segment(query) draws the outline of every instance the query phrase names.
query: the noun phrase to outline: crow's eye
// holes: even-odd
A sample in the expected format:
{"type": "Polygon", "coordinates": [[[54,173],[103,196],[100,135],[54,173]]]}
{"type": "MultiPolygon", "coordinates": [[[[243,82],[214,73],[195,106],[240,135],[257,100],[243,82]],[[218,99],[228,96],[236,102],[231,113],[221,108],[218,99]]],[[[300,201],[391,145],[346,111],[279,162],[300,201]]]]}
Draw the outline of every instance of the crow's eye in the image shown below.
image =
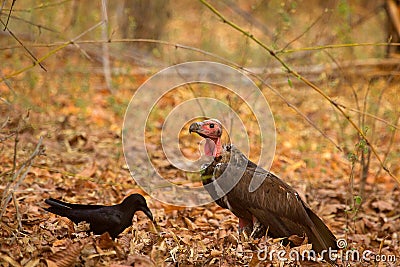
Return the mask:
{"type": "Polygon", "coordinates": [[[214,124],[212,122],[209,126],[210,128],[214,128],[214,124]]]}

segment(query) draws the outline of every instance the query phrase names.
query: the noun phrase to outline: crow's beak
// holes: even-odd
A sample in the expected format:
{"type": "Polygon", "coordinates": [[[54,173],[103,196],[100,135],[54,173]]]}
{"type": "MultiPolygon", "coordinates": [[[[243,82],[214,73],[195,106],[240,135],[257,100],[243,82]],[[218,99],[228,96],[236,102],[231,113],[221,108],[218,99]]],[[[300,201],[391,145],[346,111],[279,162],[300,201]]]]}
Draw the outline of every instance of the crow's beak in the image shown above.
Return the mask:
{"type": "Polygon", "coordinates": [[[189,133],[196,132],[198,132],[201,128],[201,123],[197,122],[191,124],[189,129],[189,133]]]}
{"type": "Polygon", "coordinates": [[[154,221],[153,216],[151,212],[147,207],[147,209],[145,208],[143,209],[142,210],[148,218],[152,221],[154,221]]]}

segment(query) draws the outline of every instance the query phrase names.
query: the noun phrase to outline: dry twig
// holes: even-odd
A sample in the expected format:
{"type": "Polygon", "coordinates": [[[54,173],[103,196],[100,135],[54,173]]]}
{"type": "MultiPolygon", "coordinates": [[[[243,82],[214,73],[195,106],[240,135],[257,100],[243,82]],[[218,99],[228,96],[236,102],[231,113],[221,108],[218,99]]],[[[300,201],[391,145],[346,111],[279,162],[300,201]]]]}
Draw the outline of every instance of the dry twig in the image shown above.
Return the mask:
{"type": "Polygon", "coordinates": [[[35,64],[38,64],[43,70],[47,71],[45,67],[40,63],[36,57],[22,42],[7,26],[6,22],[5,24],[0,18],[0,23],[3,24],[3,25],[9,34],[21,45],[24,49],[34,60],[35,64]]]}
{"type": "Polygon", "coordinates": [[[71,40],[63,43],[42,57],[36,60],[32,65],[25,67],[10,74],[0,79],[0,82],[4,82],[2,81],[9,79],[18,75],[34,67],[42,62],[59,51],[71,44],[74,44],[76,40],[77,40],[88,33],[92,31],[103,24],[104,22],[105,21],[100,21],[77,36],[71,40]]]}
{"type": "Polygon", "coordinates": [[[4,28],[4,32],[7,28],[7,24],[8,25],[12,10],[16,1],[17,0],[13,0],[11,6],[11,7],[8,14],[6,24],[5,22],[4,28]]]}
{"type": "MultiPolygon", "coordinates": [[[[0,219],[2,218],[6,210],[6,208],[9,203],[14,197],[14,193],[22,183],[27,175],[30,169],[35,158],[40,155],[44,154],[44,148],[42,145],[43,137],[41,136],[34,150],[27,160],[21,164],[17,171],[16,168],[16,158],[15,154],[16,154],[17,141],[15,142],[14,151],[14,164],[11,181],[7,185],[3,193],[1,202],[0,215],[0,219]]],[[[22,217],[20,214],[17,214],[17,219],[22,217]]],[[[16,135],[16,140],[18,140],[18,135],[16,135]]],[[[18,221],[19,225],[22,222],[18,221]]]]}

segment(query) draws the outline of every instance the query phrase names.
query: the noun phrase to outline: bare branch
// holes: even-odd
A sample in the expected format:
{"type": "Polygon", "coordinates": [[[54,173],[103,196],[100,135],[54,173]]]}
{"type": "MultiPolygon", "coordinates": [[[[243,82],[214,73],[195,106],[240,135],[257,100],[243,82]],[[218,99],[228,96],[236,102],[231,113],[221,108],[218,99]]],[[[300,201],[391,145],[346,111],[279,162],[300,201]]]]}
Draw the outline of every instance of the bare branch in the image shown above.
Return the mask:
{"type": "MultiPolygon", "coordinates": [[[[44,9],[50,7],[58,6],[71,1],[73,0],[61,0],[63,1],[55,2],[55,3],[51,1],[51,2],[46,3],[42,3],[37,6],[29,8],[30,9],[13,9],[13,12],[27,12],[29,13],[33,11],[31,10],[35,10],[44,9]]],[[[4,9],[5,11],[9,11],[8,9],[4,9]]]]}
{"type": "Polygon", "coordinates": [[[9,183],[3,193],[2,200],[1,199],[0,219],[2,218],[6,210],[6,208],[9,203],[13,197],[13,192],[15,192],[21,184],[25,178],[29,171],[35,158],[39,155],[43,154],[44,150],[42,144],[43,139],[42,135],[39,139],[38,143],[35,148],[35,149],[27,160],[23,163],[21,165],[17,171],[12,172],[13,174],[11,181],[9,183]]]}
{"type": "Polygon", "coordinates": [[[308,32],[322,19],[326,12],[325,10],[320,16],[316,18],[314,22],[313,22],[299,35],[291,41],[286,44],[281,50],[285,50],[288,47],[293,43],[301,38],[308,32]]]}
{"type": "Polygon", "coordinates": [[[306,47],[295,49],[280,50],[276,52],[277,54],[286,53],[284,54],[304,51],[316,51],[320,50],[342,48],[354,47],[375,46],[400,46],[400,43],[381,42],[379,43],[356,43],[336,44],[331,44],[318,46],[310,47],[306,47]]]}
{"type": "Polygon", "coordinates": [[[5,29],[25,50],[34,60],[35,63],[39,65],[43,70],[48,71],[45,68],[38,60],[33,54],[16,36],[6,25],[0,18],[0,23],[4,25],[5,27],[5,29]]]}
{"type": "Polygon", "coordinates": [[[54,49],[52,50],[44,56],[40,58],[31,65],[23,68],[12,73],[11,74],[1,78],[0,82],[3,82],[5,80],[18,75],[34,67],[42,62],[59,51],[71,44],[74,44],[74,42],[89,32],[95,29],[100,26],[105,22],[101,21],[99,22],[83,32],[71,40],[63,43],[54,49]]]}
{"type": "Polygon", "coordinates": [[[4,32],[7,28],[7,24],[8,25],[12,10],[16,1],[17,0],[13,0],[11,6],[10,11],[9,9],[9,14],[8,14],[6,22],[4,26],[4,32]]]}
{"type": "MultiPolygon", "coordinates": [[[[4,128],[7,125],[10,115],[9,116],[11,109],[11,104],[5,99],[1,97],[0,98],[0,102],[2,102],[6,105],[8,106],[8,113],[5,117],[4,120],[0,126],[0,129],[4,128]]],[[[1,142],[5,140],[0,139],[0,143],[1,142]]],[[[1,120],[0,122],[1,124],[1,120]]]]}
{"type": "MultiPolygon", "coordinates": [[[[10,17],[13,19],[21,21],[33,26],[37,27],[39,30],[43,29],[48,31],[56,33],[60,33],[59,31],[43,25],[39,24],[37,24],[28,20],[21,18],[17,16],[11,15],[10,17]]],[[[2,14],[0,14],[0,15],[4,15],[2,14]]]]}

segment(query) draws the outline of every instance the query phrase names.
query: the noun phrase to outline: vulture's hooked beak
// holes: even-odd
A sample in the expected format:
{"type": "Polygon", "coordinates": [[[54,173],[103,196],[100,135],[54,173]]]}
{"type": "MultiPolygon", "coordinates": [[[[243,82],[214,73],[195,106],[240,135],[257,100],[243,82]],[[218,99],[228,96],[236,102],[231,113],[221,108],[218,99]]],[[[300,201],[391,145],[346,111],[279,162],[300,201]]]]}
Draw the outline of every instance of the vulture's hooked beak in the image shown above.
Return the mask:
{"type": "Polygon", "coordinates": [[[203,133],[203,131],[202,126],[203,126],[202,122],[194,122],[196,123],[192,123],[189,128],[189,133],[191,134],[193,132],[197,133],[199,135],[204,138],[210,138],[210,137],[203,133]]]}
{"type": "Polygon", "coordinates": [[[189,128],[189,133],[195,132],[198,133],[200,131],[201,127],[201,123],[197,122],[193,123],[192,123],[189,128]]]}

